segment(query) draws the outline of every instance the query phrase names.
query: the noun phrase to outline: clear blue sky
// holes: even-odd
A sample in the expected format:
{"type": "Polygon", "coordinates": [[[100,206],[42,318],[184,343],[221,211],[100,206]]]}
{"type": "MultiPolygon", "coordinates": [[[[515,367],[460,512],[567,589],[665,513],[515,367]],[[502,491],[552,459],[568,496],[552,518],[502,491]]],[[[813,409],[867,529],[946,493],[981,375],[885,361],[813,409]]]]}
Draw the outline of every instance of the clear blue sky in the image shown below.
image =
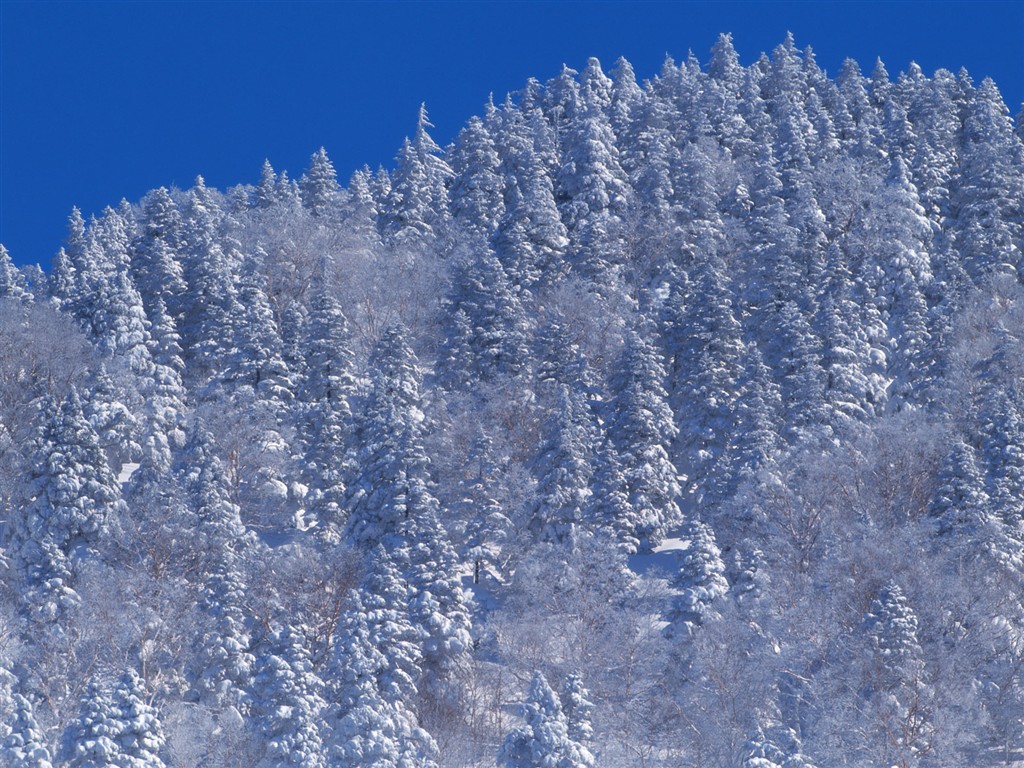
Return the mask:
{"type": "Polygon", "coordinates": [[[160,184],[187,187],[198,173],[218,188],[256,180],[264,158],[297,177],[316,148],[325,145],[343,181],[360,165],[390,164],[403,136],[413,131],[418,103],[427,101],[439,143],[447,143],[493,91],[497,100],[533,76],[543,81],[555,75],[563,62],[579,70],[593,54],[609,69],[620,54],[629,58],[642,80],[656,73],[666,53],[682,59],[691,48],[703,62],[719,31],[731,31],[744,64],[776,46],[791,29],[800,47],[810,44],[831,74],[848,55],[868,71],[880,55],[893,77],[914,59],[926,70],[967,68],[977,82],[991,75],[1016,115],[1024,94],[1024,3],[1020,2],[591,2],[160,2],[153,0],[74,2],[0,0],[0,238],[17,261],[48,263],[64,237],[67,213],[77,204],[87,216],[124,197],[133,201],[160,184]]]}

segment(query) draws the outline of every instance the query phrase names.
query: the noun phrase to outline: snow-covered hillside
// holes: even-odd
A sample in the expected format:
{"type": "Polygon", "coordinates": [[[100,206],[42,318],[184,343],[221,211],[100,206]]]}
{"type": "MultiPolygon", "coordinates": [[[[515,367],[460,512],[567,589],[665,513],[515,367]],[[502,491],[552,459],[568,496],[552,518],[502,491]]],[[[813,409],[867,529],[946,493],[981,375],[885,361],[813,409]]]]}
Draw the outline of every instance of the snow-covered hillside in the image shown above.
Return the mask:
{"type": "Polygon", "coordinates": [[[155,190],[86,222],[76,209],[51,270],[18,269],[0,248],[0,764],[23,767],[214,768],[447,767],[564,768],[911,766],[1024,765],[1024,145],[994,83],[947,71],[862,74],[851,60],[832,78],[790,38],[746,68],[723,35],[704,66],[692,57],[641,83],[623,59],[606,75],[596,59],[488,105],[445,149],[435,144],[425,107],[391,170],[359,169],[343,187],[323,149],[297,182],[265,163],[257,186],[155,190]]]}

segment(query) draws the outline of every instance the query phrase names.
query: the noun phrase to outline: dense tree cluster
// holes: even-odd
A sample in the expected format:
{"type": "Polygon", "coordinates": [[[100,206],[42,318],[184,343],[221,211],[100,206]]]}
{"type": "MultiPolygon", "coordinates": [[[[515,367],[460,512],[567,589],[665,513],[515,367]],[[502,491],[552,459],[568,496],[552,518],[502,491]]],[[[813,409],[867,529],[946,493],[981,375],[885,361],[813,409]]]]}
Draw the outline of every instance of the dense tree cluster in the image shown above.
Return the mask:
{"type": "Polygon", "coordinates": [[[694,56],[641,83],[624,59],[607,75],[596,59],[486,106],[445,149],[435,143],[425,106],[391,170],[358,169],[344,186],[323,147],[297,182],[265,162],[257,185],[157,190],[86,220],[77,209],[50,271],[17,267],[0,246],[0,762],[25,768],[632,767],[982,766],[1024,764],[1024,166],[1024,145],[994,83],[912,65],[894,80],[880,62],[868,77],[850,60],[833,79],[791,37],[746,68],[724,34],[703,66],[694,56]]]}

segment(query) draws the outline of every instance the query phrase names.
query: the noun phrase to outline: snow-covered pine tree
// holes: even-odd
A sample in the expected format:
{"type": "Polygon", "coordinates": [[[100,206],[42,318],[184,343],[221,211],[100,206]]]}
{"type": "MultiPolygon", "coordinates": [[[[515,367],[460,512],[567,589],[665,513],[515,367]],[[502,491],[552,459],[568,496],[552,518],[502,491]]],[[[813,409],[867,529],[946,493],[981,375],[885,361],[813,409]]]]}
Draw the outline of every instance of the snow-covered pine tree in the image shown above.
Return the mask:
{"type": "Polygon", "coordinates": [[[335,169],[325,150],[322,146],[311,156],[309,166],[299,182],[299,188],[301,193],[302,205],[315,216],[322,217],[328,217],[334,214],[340,195],[335,169]]]}
{"type": "Polygon", "coordinates": [[[669,448],[677,432],[664,388],[665,372],[657,349],[639,332],[631,331],[627,339],[625,348],[618,362],[612,388],[615,394],[609,404],[607,432],[618,456],[631,516],[627,536],[637,538],[640,550],[650,550],[661,541],[667,530],[683,522],[678,504],[681,491],[678,471],[669,459],[669,448]]]}
{"type": "Polygon", "coordinates": [[[29,303],[33,302],[33,295],[29,289],[24,277],[14,264],[7,249],[0,243],[0,300],[7,299],[29,303]]]}
{"type": "Polygon", "coordinates": [[[385,232],[393,244],[400,246],[434,242],[446,233],[450,218],[448,187],[453,175],[452,170],[441,154],[440,148],[427,131],[432,127],[424,103],[419,110],[416,132],[412,140],[407,139],[399,152],[386,205],[385,232]]]}
{"type": "Polygon", "coordinates": [[[157,710],[146,701],[147,695],[143,681],[133,669],[128,669],[121,677],[113,691],[111,699],[115,722],[111,736],[117,745],[118,756],[115,765],[119,768],[164,768],[165,764],[160,755],[165,743],[162,724],[157,710]]]}
{"type": "Polygon", "coordinates": [[[95,431],[86,419],[77,390],[73,386],[58,408],[50,400],[42,403],[39,432],[35,441],[30,481],[30,499],[13,516],[7,531],[7,549],[25,582],[24,604],[32,614],[46,621],[57,620],[79,601],[73,585],[76,560],[96,550],[102,541],[108,520],[122,514],[124,510],[120,487],[108,465],[95,431]]]}
{"type": "Polygon", "coordinates": [[[333,730],[328,753],[329,764],[357,768],[435,767],[436,744],[431,736],[417,724],[413,715],[401,700],[390,699],[379,689],[377,672],[386,665],[382,652],[371,640],[359,594],[352,594],[347,610],[340,621],[333,665],[332,699],[336,705],[333,730]]]}
{"type": "Polygon", "coordinates": [[[522,715],[526,723],[507,734],[498,752],[497,763],[501,768],[588,768],[594,765],[594,758],[587,748],[570,737],[568,723],[559,700],[542,673],[538,671],[534,673],[527,698],[522,706],[522,715]]]}
{"type": "Polygon", "coordinates": [[[326,703],[323,697],[323,684],[314,670],[301,632],[290,624],[272,630],[267,639],[266,650],[254,663],[252,714],[260,734],[266,742],[266,752],[258,765],[262,768],[324,768],[328,763],[321,730],[326,703]]]}
{"type": "Polygon", "coordinates": [[[670,617],[672,634],[682,637],[690,637],[701,625],[717,617],[716,603],[727,594],[729,587],[724,575],[726,569],[712,528],[698,519],[687,521],[679,535],[689,541],[688,547],[682,554],[678,572],[673,577],[672,584],[680,593],[670,617]]]}
{"type": "Polygon", "coordinates": [[[106,681],[94,679],[87,684],[80,699],[78,717],[70,723],[64,732],[61,750],[62,763],[69,768],[105,768],[118,765],[123,756],[120,745],[116,740],[121,728],[109,685],[106,681]]]}
{"type": "Polygon", "coordinates": [[[592,469],[590,454],[594,436],[589,409],[582,395],[562,384],[556,409],[551,413],[539,454],[534,464],[534,473],[537,478],[537,500],[529,522],[530,532],[541,540],[571,545],[580,527],[586,525],[585,512],[589,504],[592,469]]]}

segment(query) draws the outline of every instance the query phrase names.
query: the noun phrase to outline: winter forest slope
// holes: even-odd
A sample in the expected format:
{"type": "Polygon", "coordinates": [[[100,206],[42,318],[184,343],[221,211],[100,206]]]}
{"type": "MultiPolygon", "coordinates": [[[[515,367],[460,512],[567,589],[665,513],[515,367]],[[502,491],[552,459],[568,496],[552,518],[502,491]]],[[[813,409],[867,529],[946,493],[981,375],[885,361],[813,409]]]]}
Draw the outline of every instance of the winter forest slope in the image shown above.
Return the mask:
{"type": "Polygon", "coordinates": [[[852,60],[832,79],[790,39],[746,69],[724,35],[704,67],[691,58],[640,84],[624,59],[607,76],[595,60],[487,106],[444,150],[434,143],[425,108],[391,171],[362,169],[342,188],[323,149],[297,183],[266,164],[257,186],[156,190],[86,223],[76,211],[51,271],[17,269],[0,249],[0,765],[133,767],[525,766],[944,766],[1024,764],[1024,147],[994,83],[947,71],[862,74],[852,60]]]}

